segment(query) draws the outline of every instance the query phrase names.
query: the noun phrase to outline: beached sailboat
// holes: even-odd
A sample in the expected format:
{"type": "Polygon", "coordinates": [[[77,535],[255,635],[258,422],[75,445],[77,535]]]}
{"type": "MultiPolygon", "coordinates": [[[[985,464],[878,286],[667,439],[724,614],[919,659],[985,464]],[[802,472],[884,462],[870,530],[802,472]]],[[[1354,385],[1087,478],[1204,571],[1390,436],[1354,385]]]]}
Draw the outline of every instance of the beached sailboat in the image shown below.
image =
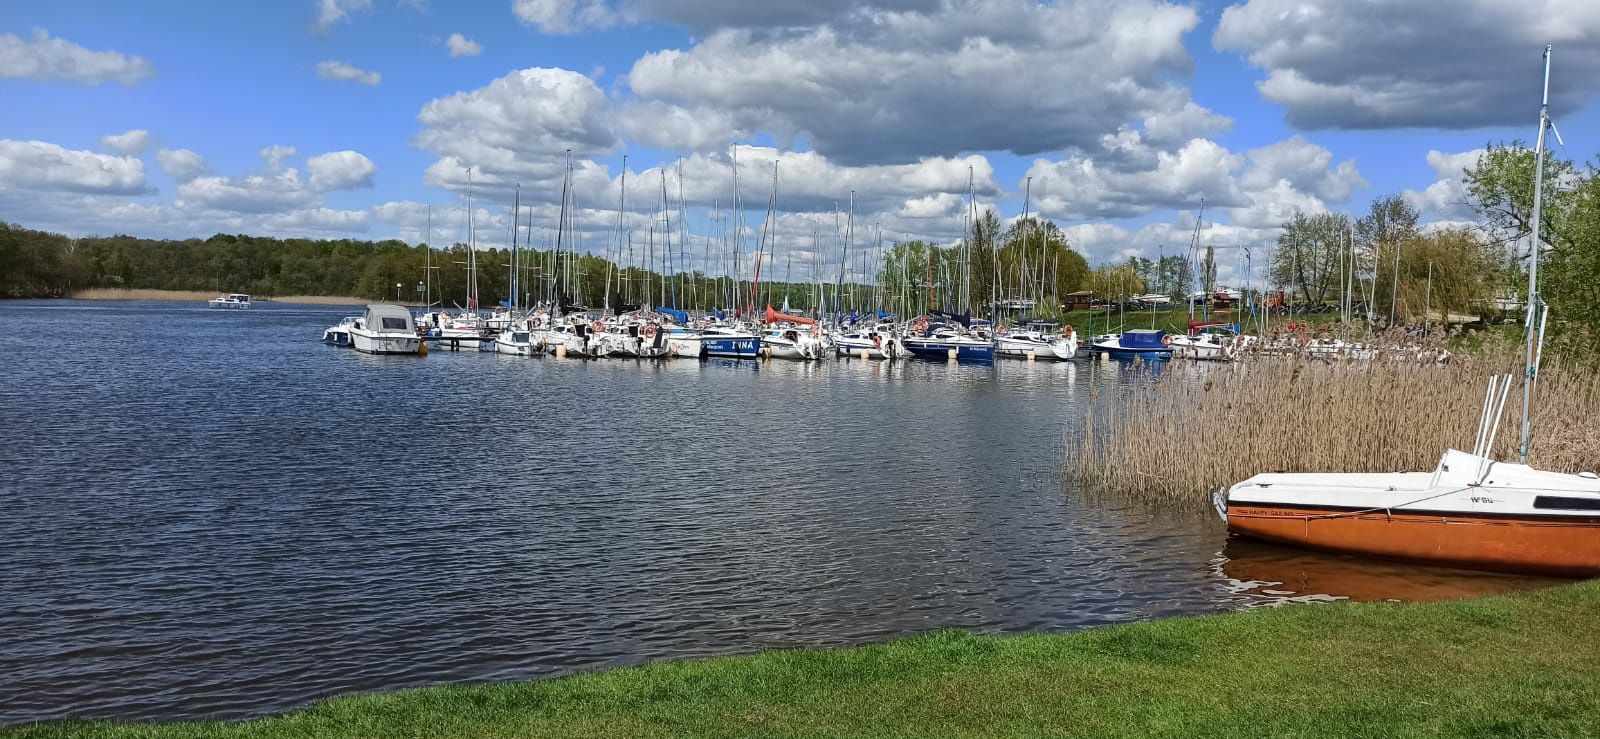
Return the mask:
{"type": "Polygon", "coordinates": [[[1256,475],[1214,495],[1214,503],[1232,533],[1293,545],[1458,567],[1582,577],[1600,576],[1600,479],[1593,473],[1568,474],[1537,470],[1527,464],[1532,435],[1531,410],[1547,313],[1538,290],[1544,150],[1548,116],[1549,46],[1545,50],[1545,103],[1541,106],[1531,224],[1528,298],[1525,327],[1526,365],[1522,374],[1523,403],[1518,462],[1500,462],[1490,457],[1513,376],[1492,378],[1484,404],[1472,453],[1447,449],[1432,473],[1272,473],[1256,475]]]}

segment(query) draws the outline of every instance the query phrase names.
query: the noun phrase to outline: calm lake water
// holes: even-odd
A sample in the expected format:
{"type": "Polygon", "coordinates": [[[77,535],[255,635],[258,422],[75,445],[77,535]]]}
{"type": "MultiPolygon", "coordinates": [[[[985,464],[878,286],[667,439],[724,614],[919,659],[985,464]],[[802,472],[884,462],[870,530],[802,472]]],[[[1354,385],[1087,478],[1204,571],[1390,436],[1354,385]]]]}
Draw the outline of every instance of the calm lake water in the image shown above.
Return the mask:
{"type": "Polygon", "coordinates": [[[1114,363],[1001,363],[992,368],[932,364],[559,361],[467,352],[379,358],[318,344],[322,329],[358,308],[264,304],[242,313],[182,303],[0,301],[0,676],[0,725],[69,716],[137,719],[236,718],[293,708],[329,695],[455,682],[514,680],[653,660],[876,641],[954,626],[987,633],[1055,631],[1301,599],[1447,597],[1531,586],[1538,581],[1352,561],[1226,540],[1216,517],[1079,494],[1062,474],[1087,405],[1138,390],[1144,376],[1114,363]]]}

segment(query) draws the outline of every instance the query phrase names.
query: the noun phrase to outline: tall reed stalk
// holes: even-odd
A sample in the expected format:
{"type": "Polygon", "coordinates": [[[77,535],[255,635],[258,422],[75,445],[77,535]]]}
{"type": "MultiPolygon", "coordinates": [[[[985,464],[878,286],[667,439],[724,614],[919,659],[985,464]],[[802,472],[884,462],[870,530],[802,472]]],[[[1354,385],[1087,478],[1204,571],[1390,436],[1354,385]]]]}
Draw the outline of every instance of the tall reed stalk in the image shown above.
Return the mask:
{"type": "MultiPolygon", "coordinates": [[[[1174,366],[1148,386],[1105,404],[1089,420],[1080,451],[1078,473],[1087,489],[1164,502],[1202,502],[1212,490],[1266,471],[1321,472],[1365,472],[1431,470],[1447,447],[1471,451],[1490,375],[1511,372],[1520,378],[1521,365],[1506,348],[1495,347],[1482,356],[1440,364],[1384,359],[1367,362],[1332,362],[1301,357],[1254,356],[1240,363],[1203,367],[1174,366]]],[[[1542,469],[1570,472],[1596,469],[1600,464],[1600,386],[1593,372],[1570,370],[1548,361],[1537,382],[1534,409],[1535,436],[1530,462],[1542,469]]],[[[1515,461],[1521,411],[1520,388],[1512,392],[1491,451],[1494,458],[1515,461]]]]}

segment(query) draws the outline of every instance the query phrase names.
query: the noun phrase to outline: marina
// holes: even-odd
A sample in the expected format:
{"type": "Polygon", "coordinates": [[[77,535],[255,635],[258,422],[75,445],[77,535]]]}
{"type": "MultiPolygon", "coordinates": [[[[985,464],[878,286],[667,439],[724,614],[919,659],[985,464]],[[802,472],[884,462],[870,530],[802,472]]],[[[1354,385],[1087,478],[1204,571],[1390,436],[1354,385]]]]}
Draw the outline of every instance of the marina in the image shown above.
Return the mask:
{"type": "Polygon", "coordinates": [[[1541,586],[1550,581],[1430,568],[1390,568],[1360,588],[1337,576],[1325,590],[1299,590],[1309,566],[1352,567],[1342,558],[1250,548],[1247,582],[1230,576],[1233,546],[1214,516],[1086,495],[1061,480],[1061,443],[1077,438],[1088,408],[1141,385],[1147,373],[1118,362],[648,361],[555,361],[484,352],[435,352],[425,359],[347,351],[312,340],[347,315],[348,308],[269,304],[236,316],[184,303],[5,301],[0,316],[15,329],[0,339],[0,423],[34,430],[0,449],[8,556],[0,559],[0,672],[0,723],[73,716],[238,718],[301,706],[320,696],[459,681],[507,680],[679,657],[740,653],[771,647],[847,645],[959,626],[990,634],[1064,630],[1302,599],[1361,597],[1367,587],[1391,594],[1418,577],[1436,597],[1460,581],[1463,595],[1541,586]],[[46,339],[71,328],[107,349],[86,357],[46,339]],[[70,463],[88,450],[97,461],[91,469],[70,463]],[[803,455],[773,453],[774,444],[806,450],[803,455]]]}

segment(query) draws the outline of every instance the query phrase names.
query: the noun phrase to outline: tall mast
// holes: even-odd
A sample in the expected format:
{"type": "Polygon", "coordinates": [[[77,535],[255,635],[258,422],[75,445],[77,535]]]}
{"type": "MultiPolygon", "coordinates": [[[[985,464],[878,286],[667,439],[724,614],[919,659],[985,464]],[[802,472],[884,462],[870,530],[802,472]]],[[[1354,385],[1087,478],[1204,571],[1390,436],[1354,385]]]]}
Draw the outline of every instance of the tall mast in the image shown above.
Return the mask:
{"type": "Polygon", "coordinates": [[[742,237],[743,215],[741,211],[741,203],[739,194],[737,157],[738,145],[734,143],[732,150],[733,200],[732,212],[734,219],[734,231],[732,245],[730,252],[732,257],[732,273],[730,281],[729,300],[730,307],[738,316],[738,283],[740,278],[738,254],[742,246],[742,237]]]}
{"type": "Polygon", "coordinates": [[[431,243],[432,234],[431,217],[431,205],[427,205],[426,209],[427,219],[427,235],[424,241],[427,251],[425,255],[425,279],[424,283],[425,291],[425,309],[430,308],[432,304],[431,297],[431,278],[433,267],[431,263],[432,248],[431,243]]]}
{"type": "Polygon", "coordinates": [[[472,167],[466,169],[468,181],[467,203],[468,248],[469,252],[468,266],[467,307],[468,311],[476,311],[478,302],[476,271],[474,220],[472,200],[472,167]]]}
{"type": "Polygon", "coordinates": [[[518,284],[518,236],[517,232],[520,219],[520,182],[515,185],[514,203],[511,226],[511,252],[509,282],[511,309],[515,311],[520,307],[518,284]]]}
{"type": "Polygon", "coordinates": [[[1526,362],[1523,391],[1521,434],[1518,453],[1520,462],[1526,465],[1529,455],[1532,433],[1531,418],[1531,403],[1542,341],[1543,323],[1539,309],[1542,302],[1538,289],[1538,270],[1541,247],[1541,217],[1543,172],[1546,132],[1550,124],[1548,112],[1548,94],[1551,59],[1551,46],[1547,45],[1544,51],[1544,70],[1542,100],[1539,112],[1539,128],[1536,140],[1534,200],[1532,206],[1532,228],[1529,259],[1529,280],[1525,322],[1526,362]]]}
{"type": "Polygon", "coordinates": [[[763,231],[758,246],[752,284],[750,307],[753,315],[757,308],[762,261],[766,253],[768,237],[772,227],[775,214],[775,202],[778,180],[778,159],[773,161],[772,188],[769,198],[769,204],[763,226],[763,231]]]}
{"type": "MultiPolygon", "coordinates": [[[[617,230],[615,238],[616,248],[616,262],[621,260],[623,244],[626,175],[627,171],[627,155],[625,154],[622,160],[619,188],[619,203],[617,213],[617,230]]],[[[610,301],[612,285],[612,274],[615,270],[616,264],[614,261],[608,268],[605,291],[604,308],[605,313],[610,313],[610,301]]]]}

